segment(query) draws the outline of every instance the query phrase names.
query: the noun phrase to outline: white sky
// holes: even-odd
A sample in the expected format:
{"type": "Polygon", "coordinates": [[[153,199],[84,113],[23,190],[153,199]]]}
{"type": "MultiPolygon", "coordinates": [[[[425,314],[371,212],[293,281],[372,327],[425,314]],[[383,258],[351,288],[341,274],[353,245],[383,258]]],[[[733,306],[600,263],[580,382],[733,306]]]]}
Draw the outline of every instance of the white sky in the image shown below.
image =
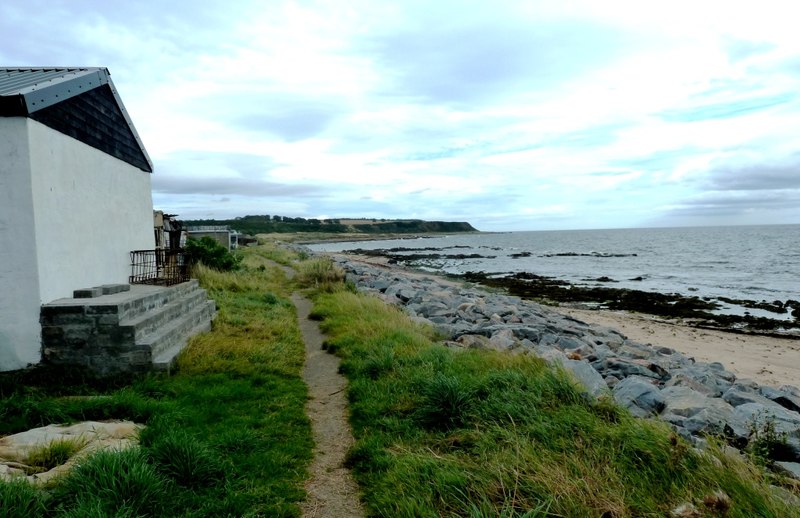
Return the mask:
{"type": "Polygon", "coordinates": [[[107,66],[154,164],[153,186],[155,207],[185,218],[225,218],[254,214],[312,217],[418,218],[469,221],[482,230],[507,230],[741,224],[800,223],[800,3],[793,1],[490,1],[216,1],[4,0],[0,5],[0,66],[107,66]]]}

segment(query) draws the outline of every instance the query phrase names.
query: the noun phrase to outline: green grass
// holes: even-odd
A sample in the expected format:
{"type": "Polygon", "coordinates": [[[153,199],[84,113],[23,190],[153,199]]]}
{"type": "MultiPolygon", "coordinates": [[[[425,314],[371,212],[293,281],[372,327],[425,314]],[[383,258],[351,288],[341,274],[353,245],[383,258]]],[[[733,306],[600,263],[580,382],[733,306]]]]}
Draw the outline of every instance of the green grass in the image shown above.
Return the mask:
{"type": "Polygon", "coordinates": [[[356,442],[348,457],[363,492],[368,511],[372,516],[604,516],[608,517],[665,516],[682,502],[692,502],[708,516],[723,516],[704,504],[703,498],[720,490],[732,499],[728,517],[793,516],[797,513],[771,495],[765,474],[756,466],[724,454],[718,445],[703,453],[691,448],[661,423],[636,419],[609,401],[588,401],[566,375],[533,358],[480,350],[453,351],[435,343],[432,330],[413,323],[400,312],[376,299],[343,291],[318,295],[314,312],[328,336],[328,349],[342,357],[341,371],[350,379],[348,393],[356,442]]]}
{"type": "Polygon", "coordinates": [[[154,375],[130,379],[96,380],[89,373],[46,368],[0,376],[0,434],[10,434],[45,424],[107,419],[127,419],[147,424],[140,437],[140,447],[120,452],[103,452],[82,459],[68,476],[40,489],[17,483],[0,483],[0,517],[76,516],[119,517],[162,516],[300,516],[298,503],[306,497],[302,487],[312,449],[310,426],[304,412],[307,390],[300,376],[305,356],[293,306],[288,299],[290,285],[282,271],[267,261],[280,254],[267,248],[243,249],[243,269],[225,274],[200,266],[196,272],[202,285],[217,303],[218,313],[211,332],[193,338],[178,362],[178,372],[171,376],[154,375]]]}
{"type": "Polygon", "coordinates": [[[38,472],[42,472],[47,471],[65,463],[78,452],[85,447],[87,443],[86,439],[79,437],[74,438],[63,438],[54,440],[47,444],[34,447],[28,454],[24,463],[33,468],[38,472]]]}

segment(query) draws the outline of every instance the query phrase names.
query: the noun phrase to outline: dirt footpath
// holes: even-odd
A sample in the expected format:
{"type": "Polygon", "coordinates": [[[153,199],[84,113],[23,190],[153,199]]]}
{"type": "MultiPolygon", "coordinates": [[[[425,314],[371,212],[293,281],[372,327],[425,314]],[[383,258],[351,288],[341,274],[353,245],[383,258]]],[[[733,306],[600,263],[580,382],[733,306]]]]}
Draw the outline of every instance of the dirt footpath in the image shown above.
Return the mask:
{"type": "Polygon", "coordinates": [[[307,414],[311,420],[315,447],[315,456],[309,469],[310,477],[305,486],[309,498],[301,506],[304,517],[336,518],[363,517],[364,513],[358,495],[358,488],[349,470],[344,467],[345,456],[354,441],[347,419],[346,380],[338,372],[339,358],[322,350],[324,339],[317,323],[308,319],[313,304],[307,299],[295,293],[291,296],[297,310],[299,326],[306,348],[306,360],[303,377],[309,389],[309,400],[307,404],[307,414]]]}

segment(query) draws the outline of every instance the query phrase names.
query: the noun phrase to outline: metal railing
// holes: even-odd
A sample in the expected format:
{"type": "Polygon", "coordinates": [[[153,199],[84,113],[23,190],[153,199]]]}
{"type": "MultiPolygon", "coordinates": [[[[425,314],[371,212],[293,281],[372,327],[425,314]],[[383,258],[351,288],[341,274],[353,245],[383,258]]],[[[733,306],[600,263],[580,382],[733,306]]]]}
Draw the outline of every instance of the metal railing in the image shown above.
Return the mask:
{"type": "Polygon", "coordinates": [[[135,284],[145,284],[169,286],[189,281],[189,261],[188,254],[182,249],[156,249],[154,250],[138,250],[130,252],[131,262],[131,275],[128,283],[135,284]]]}

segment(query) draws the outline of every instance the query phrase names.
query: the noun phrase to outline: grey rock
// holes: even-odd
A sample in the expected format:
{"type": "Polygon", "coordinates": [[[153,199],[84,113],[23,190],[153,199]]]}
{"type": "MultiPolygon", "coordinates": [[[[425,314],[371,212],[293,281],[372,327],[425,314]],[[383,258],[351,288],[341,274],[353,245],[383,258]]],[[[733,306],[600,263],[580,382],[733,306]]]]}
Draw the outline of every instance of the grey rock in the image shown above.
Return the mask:
{"type": "Polygon", "coordinates": [[[669,380],[665,382],[665,387],[686,387],[705,395],[710,396],[716,393],[714,389],[712,389],[697,381],[689,375],[681,373],[675,374],[676,371],[673,371],[673,375],[669,380]]]}
{"type": "Polygon", "coordinates": [[[750,379],[742,378],[738,379],[733,383],[732,388],[735,388],[743,392],[759,392],[759,387],[758,383],[750,379]]]}
{"type": "Polygon", "coordinates": [[[661,395],[664,397],[665,403],[664,413],[669,413],[685,417],[691,417],[708,408],[717,408],[724,409],[732,413],[732,407],[720,399],[709,397],[688,387],[680,386],[672,386],[661,389],[661,395]]]}
{"type": "Polygon", "coordinates": [[[773,405],[772,401],[761,395],[755,392],[749,392],[745,390],[742,390],[736,387],[732,387],[722,395],[722,399],[735,407],[749,403],[758,403],[764,405],[773,405]]]}
{"type": "Polygon", "coordinates": [[[552,333],[548,332],[543,332],[545,333],[541,334],[538,342],[540,345],[554,347],[557,342],[559,338],[558,336],[552,333]]]}
{"type": "Polygon", "coordinates": [[[576,337],[572,336],[567,336],[563,335],[558,337],[555,343],[555,346],[562,350],[569,350],[578,348],[586,344],[583,341],[576,337]]]}
{"type": "Polygon", "coordinates": [[[565,369],[572,374],[577,381],[583,386],[590,395],[596,398],[610,394],[609,389],[602,377],[588,362],[580,360],[575,360],[565,359],[562,364],[565,369]]]}
{"type": "Polygon", "coordinates": [[[746,403],[735,408],[734,410],[736,417],[747,423],[752,423],[757,427],[762,425],[766,420],[770,420],[774,423],[776,432],[780,433],[784,433],[789,437],[800,438],[800,414],[788,410],[777,404],[773,404],[769,406],[757,403],[746,403]]]}
{"type": "Polygon", "coordinates": [[[615,384],[613,388],[613,395],[618,404],[626,408],[634,415],[638,417],[647,417],[661,413],[665,406],[665,399],[657,387],[653,384],[652,379],[634,375],[626,378],[615,384]]]}
{"type": "Polygon", "coordinates": [[[683,427],[694,435],[701,435],[708,434],[721,435],[736,440],[738,445],[742,447],[746,445],[749,433],[749,429],[746,422],[738,418],[729,406],[713,405],[703,409],[699,412],[688,418],[683,422],[683,427]]]}
{"type": "Polygon", "coordinates": [[[533,352],[537,357],[541,358],[551,365],[559,365],[563,366],[567,359],[565,354],[557,349],[539,345],[536,345],[533,352]]]}
{"type": "Polygon", "coordinates": [[[634,375],[649,377],[655,379],[659,379],[661,374],[649,368],[652,364],[649,362],[641,360],[632,360],[621,358],[609,358],[602,362],[601,372],[605,373],[614,374],[616,377],[623,378],[634,375]]]}
{"type": "Polygon", "coordinates": [[[620,348],[616,351],[619,355],[627,358],[640,359],[648,359],[653,356],[653,351],[652,347],[648,347],[630,340],[626,340],[620,348]]]}
{"type": "Polygon", "coordinates": [[[800,480],[800,463],[796,462],[777,461],[775,464],[781,471],[785,475],[795,479],[800,480]]]}
{"type": "Polygon", "coordinates": [[[707,364],[694,364],[694,365],[673,369],[672,374],[674,376],[682,374],[693,380],[705,386],[713,397],[721,397],[732,385],[732,381],[724,378],[724,371],[721,371],[709,368],[707,364]]]}
{"type": "Polygon", "coordinates": [[[454,319],[450,317],[444,316],[429,316],[428,319],[429,320],[435,324],[448,324],[453,323],[454,319]]]}
{"type": "Polygon", "coordinates": [[[777,389],[770,387],[760,387],[760,392],[763,396],[789,410],[796,412],[800,412],[800,397],[793,392],[794,387],[784,386],[777,389]]]}
{"type": "Polygon", "coordinates": [[[456,342],[460,344],[464,347],[474,349],[488,349],[492,348],[489,340],[486,336],[471,334],[467,334],[459,337],[456,342]]]}
{"type": "Polygon", "coordinates": [[[494,332],[489,340],[489,343],[493,349],[501,351],[513,349],[512,348],[519,343],[515,338],[513,332],[508,329],[505,329],[494,332]]]}

